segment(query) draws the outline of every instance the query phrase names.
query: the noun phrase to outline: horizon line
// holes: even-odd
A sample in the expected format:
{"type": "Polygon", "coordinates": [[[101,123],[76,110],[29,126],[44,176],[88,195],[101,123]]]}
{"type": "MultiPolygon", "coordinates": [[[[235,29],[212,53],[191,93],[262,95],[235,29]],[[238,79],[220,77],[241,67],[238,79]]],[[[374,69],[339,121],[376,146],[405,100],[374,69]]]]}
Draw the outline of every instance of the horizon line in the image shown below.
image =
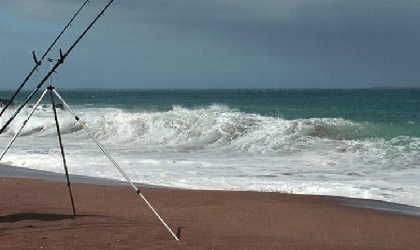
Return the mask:
{"type": "MultiPolygon", "coordinates": [[[[182,91],[189,90],[193,91],[212,90],[357,90],[376,89],[380,90],[381,89],[420,89],[420,86],[395,87],[393,86],[378,86],[376,87],[371,87],[337,88],[332,88],[316,87],[312,88],[306,87],[288,87],[278,88],[274,87],[260,88],[110,88],[60,88],[60,90],[65,91],[102,91],[100,90],[107,91],[112,91],[116,90],[118,91],[133,90],[156,91],[163,91],[167,90],[171,91],[178,90],[182,91]]],[[[4,88],[5,89],[0,89],[0,91],[13,91],[16,89],[4,88]]],[[[25,89],[22,91],[31,91],[31,89],[25,89]]]]}

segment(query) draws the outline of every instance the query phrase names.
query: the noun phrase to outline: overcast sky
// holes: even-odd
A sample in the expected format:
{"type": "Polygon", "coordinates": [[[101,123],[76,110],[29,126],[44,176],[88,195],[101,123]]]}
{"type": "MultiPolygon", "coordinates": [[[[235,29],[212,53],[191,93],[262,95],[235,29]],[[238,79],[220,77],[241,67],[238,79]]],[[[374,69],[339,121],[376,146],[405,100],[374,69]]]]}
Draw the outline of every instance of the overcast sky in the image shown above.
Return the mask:
{"type": "MultiPolygon", "coordinates": [[[[298,88],[410,87],[420,87],[420,0],[117,0],[69,57],[54,76],[57,87],[64,88],[298,88]]],[[[0,89],[15,89],[23,80],[33,66],[32,54],[33,49],[40,57],[59,32],[85,0],[9,0],[0,2],[0,89]]],[[[57,57],[59,47],[66,51],[72,43],[107,2],[107,0],[91,0],[83,12],[49,56],[57,57]]],[[[49,66],[46,61],[29,84],[29,88],[34,87],[47,72],[49,66]]]]}

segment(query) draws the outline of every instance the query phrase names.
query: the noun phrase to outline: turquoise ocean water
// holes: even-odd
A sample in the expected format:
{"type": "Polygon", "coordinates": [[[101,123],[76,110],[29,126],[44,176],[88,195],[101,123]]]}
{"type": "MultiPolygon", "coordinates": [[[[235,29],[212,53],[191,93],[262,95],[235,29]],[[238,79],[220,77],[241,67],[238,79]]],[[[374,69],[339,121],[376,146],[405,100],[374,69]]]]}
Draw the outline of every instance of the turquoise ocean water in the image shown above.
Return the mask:
{"type": "MultiPolygon", "coordinates": [[[[420,89],[365,89],[343,90],[261,90],[71,90],[58,91],[117,160],[133,180],[150,184],[196,189],[250,190],[335,195],[360,198],[376,199],[420,206],[420,89]]],[[[3,163],[24,167],[62,172],[51,109],[47,98],[36,112],[15,144],[4,158],[3,163]]],[[[122,179],[65,109],[59,111],[71,172],[77,174],[122,179]]],[[[28,106],[0,139],[3,148],[30,111],[28,106]]],[[[0,91],[0,98],[8,98],[12,92],[0,91]]],[[[12,111],[8,111],[1,119],[2,125],[12,111]]]]}

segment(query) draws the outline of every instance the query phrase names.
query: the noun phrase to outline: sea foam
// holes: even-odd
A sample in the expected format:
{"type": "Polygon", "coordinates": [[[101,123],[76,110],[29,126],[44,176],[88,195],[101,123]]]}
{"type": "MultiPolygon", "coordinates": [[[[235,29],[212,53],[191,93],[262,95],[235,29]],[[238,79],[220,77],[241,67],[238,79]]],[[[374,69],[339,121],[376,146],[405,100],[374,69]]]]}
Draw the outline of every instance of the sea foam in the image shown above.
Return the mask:
{"type": "MultiPolygon", "coordinates": [[[[134,181],[157,185],[195,189],[249,190],[336,195],[360,198],[378,199],[420,206],[418,178],[420,174],[420,138],[403,136],[384,138],[375,136],[373,124],[356,122],[340,118],[315,118],[287,120],[281,117],[271,117],[242,112],[223,105],[213,105],[190,109],[178,105],[167,111],[129,111],[116,108],[105,108],[77,107],[76,111],[83,121],[110,152],[134,181]]],[[[49,106],[38,109],[2,162],[12,165],[58,172],[62,172],[62,168],[52,110],[49,106]]],[[[66,110],[58,110],[61,128],[70,171],[74,174],[119,179],[123,179],[89,138],[82,128],[66,110]]],[[[20,126],[29,112],[29,107],[21,114],[0,139],[0,143],[5,146],[20,126]]],[[[1,123],[6,122],[2,116],[1,123]]]]}

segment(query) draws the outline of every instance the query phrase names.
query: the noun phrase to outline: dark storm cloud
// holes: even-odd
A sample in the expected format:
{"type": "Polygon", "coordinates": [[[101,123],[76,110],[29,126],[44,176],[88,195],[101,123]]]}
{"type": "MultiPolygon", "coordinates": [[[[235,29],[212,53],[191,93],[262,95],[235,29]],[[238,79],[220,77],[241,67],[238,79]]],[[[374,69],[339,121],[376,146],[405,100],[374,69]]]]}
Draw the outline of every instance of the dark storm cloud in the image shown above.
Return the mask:
{"type": "MultiPolygon", "coordinates": [[[[267,81],[293,82],[297,87],[360,87],[370,85],[419,86],[420,34],[420,2],[412,0],[369,0],[252,0],[211,1],[193,0],[157,0],[151,1],[117,0],[107,13],[98,29],[105,33],[112,33],[109,39],[127,40],[131,42],[158,39],[164,40],[174,48],[194,47],[194,43],[200,43],[205,47],[217,46],[230,49],[252,56],[270,58],[261,62],[261,66],[278,63],[279,72],[272,71],[267,77],[267,81]]],[[[6,6],[20,16],[40,21],[62,21],[63,16],[69,16],[69,10],[76,10],[84,1],[58,0],[41,0],[35,1],[12,0],[0,5],[6,6]]],[[[107,1],[99,0],[91,2],[82,20],[90,20],[107,1]]]]}
{"type": "Polygon", "coordinates": [[[119,13],[118,20],[136,22],[140,25],[148,25],[165,26],[169,30],[174,27],[191,31],[208,32],[223,39],[230,39],[240,43],[254,40],[262,41],[275,47],[298,48],[306,49],[312,46],[322,46],[329,47],[329,43],[335,44],[341,42],[337,48],[348,46],[355,41],[354,48],[365,41],[368,46],[376,45],[380,42],[387,42],[386,37],[393,42],[400,40],[418,38],[420,18],[418,14],[420,9],[419,1],[355,0],[350,1],[340,0],[334,0],[304,1],[300,0],[288,1],[249,1],[243,0],[231,1],[131,1],[116,2],[117,13],[119,13]]]}
{"type": "Polygon", "coordinates": [[[347,75],[348,82],[355,78],[363,82],[376,81],[386,81],[390,84],[400,81],[410,84],[419,84],[418,80],[420,76],[418,72],[420,53],[420,1],[359,0],[277,1],[187,1],[120,1],[121,13],[127,13],[126,20],[136,21],[141,25],[153,25],[169,32],[175,30],[180,34],[198,33],[209,40],[228,43],[234,46],[244,46],[251,50],[278,56],[280,60],[288,60],[297,67],[303,66],[311,73],[321,68],[338,80],[341,74],[347,75]],[[320,65],[311,68],[310,63],[320,65]]]}

